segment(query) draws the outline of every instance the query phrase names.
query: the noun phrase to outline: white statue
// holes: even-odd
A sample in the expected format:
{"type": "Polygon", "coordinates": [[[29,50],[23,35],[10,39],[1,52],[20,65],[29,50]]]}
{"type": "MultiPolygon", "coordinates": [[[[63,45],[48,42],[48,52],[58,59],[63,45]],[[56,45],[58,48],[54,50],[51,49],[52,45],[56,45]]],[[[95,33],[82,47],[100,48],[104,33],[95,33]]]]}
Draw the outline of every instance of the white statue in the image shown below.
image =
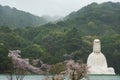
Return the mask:
{"type": "Polygon", "coordinates": [[[90,74],[115,74],[114,69],[112,68],[108,68],[107,62],[105,57],[101,52],[101,44],[99,39],[95,39],[93,43],[93,51],[89,56],[87,60],[88,72],[90,74]]]}

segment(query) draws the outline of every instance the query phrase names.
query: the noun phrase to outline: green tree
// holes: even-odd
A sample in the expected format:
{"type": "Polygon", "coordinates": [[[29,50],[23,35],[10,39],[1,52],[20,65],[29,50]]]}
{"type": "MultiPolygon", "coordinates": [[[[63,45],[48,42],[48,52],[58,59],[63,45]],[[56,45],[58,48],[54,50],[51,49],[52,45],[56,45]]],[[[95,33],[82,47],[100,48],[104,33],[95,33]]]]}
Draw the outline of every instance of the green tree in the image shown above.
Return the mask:
{"type": "Polygon", "coordinates": [[[56,63],[58,64],[53,64],[50,69],[50,74],[61,74],[59,73],[66,70],[66,69],[65,65],[61,63],[56,63]]]}
{"type": "Polygon", "coordinates": [[[80,49],[82,45],[82,41],[80,32],[75,28],[72,29],[66,33],[65,38],[65,43],[64,41],[65,48],[68,54],[70,54],[75,51],[80,49]]]}
{"type": "Polygon", "coordinates": [[[28,45],[27,47],[22,50],[22,54],[20,54],[24,57],[32,59],[38,59],[44,55],[45,53],[45,49],[39,45],[35,44],[31,44],[33,45],[28,45]]]}
{"type": "Polygon", "coordinates": [[[0,43],[0,74],[7,73],[11,70],[9,69],[13,66],[12,65],[11,66],[12,62],[11,58],[8,58],[8,51],[9,53],[8,49],[3,45],[5,44],[0,43]]]}

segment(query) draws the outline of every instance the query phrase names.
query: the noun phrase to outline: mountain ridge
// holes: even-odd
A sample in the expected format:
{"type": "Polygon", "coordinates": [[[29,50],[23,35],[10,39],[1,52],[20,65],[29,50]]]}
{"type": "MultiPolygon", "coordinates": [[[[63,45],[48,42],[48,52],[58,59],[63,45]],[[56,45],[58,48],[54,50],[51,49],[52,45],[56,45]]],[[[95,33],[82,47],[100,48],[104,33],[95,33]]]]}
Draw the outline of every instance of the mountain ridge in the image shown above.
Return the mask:
{"type": "Polygon", "coordinates": [[[26,27],[31,26],[29,27],[35,26],[39,26],[44,24],[48,22],[47,20],[41,17],[31,14],[31,13],[20,10],[17,9],[13,7],[14,8],[12,8],[8,6],[1,6],[0,4],[0,26],[4,26],[17,27],[26,27]]]}
{"type": "Polygon", "coordinates": [[[120,22],[120,4],[119,2],[115,3],[111,2],[106,2],[104,3],[99,4],[95,3],[89,4],[89,5],[82,8],[77,11],[73,12],[64,18],[64,21],[58,22],[57,24],[58,26],[62,27],[69,28],[74,27],[80,29],[83,34],[88,35],[93,35],[97,34],[102,35],[108,34],[119,33],[120,28],[119,24],[120,26],[119,20],[120,22]],[[58,24],[58,23],[61,24],[59,26],[58,24]],[[100,32],[102,31],[103,33],[100,32]],[[62,26],[61,25],[62,23],[62,26]],[[110,33],[107,33],[108,32],[110,33]]]}

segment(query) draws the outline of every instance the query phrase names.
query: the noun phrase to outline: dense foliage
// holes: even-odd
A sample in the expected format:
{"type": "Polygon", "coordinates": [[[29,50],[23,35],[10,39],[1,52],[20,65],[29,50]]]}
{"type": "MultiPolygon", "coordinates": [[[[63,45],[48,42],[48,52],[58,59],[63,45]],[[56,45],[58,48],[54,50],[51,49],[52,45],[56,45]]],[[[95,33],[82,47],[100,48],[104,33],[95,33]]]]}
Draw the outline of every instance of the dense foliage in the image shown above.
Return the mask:
{"type": "MultiPolygon", "coordinates": [[[[55,23],[56,24],[50,23],[46,24],[39,27],[34,27],[35,25],[33,27],[19,28],[12,29],[8,27],[2,26],[0,28],[0,58],[3,55],[8,53],[7,51],[8,49],[15,50],[13,49],[18,49],[22,50],[22,54],[21,52],[22,57],[26,58],[34,59],[38,58],[42,60],[43,60],[43,62],[51,64],[63,61],[69,58],[73,58],[74,60],[81,59],[86,63],[86,60],[88,56],[92,51],[92,43],[95,38],[99,38],[101,40],[102,46],[102,51],[106,57],[108,62],[108,66],[111,66],[115,68],[116,73],[120,73],[120,61],[119,63],[120,57],[120,22],[120,3],[114,3],[109,2],[101,4],[94,3],[87,6],[83,8],[76,12],[74,12],[67,16],[64,21],[62,21],[55,23]],[[6,49],[2,48],[6,46],[6,49]]],[[[2,69],[4,70],[0,65],[0,70],[2,69]]],[[[2,61],[5,59],[1,58],[0,59],[2,61]]],[[[6,62],[2,62],[3,64],[6,62]]]]}
{"type": "Polygon", "coordinates": [[[11,65],[12,63],[11,58],[8,58],[8,50],[1,42],[0,45],[0,73],[6,73],[10,70],[12,66],[11,65]]]}
{"type": "Polygon", "coordinates": [[[50,69],[49,73],[51,74],[55,74],[53,75],[58,74],[59,74],[64,71],[66,70],[66,66],[61,63],[56,63],[58,64],[53,64],[50,69]]]}

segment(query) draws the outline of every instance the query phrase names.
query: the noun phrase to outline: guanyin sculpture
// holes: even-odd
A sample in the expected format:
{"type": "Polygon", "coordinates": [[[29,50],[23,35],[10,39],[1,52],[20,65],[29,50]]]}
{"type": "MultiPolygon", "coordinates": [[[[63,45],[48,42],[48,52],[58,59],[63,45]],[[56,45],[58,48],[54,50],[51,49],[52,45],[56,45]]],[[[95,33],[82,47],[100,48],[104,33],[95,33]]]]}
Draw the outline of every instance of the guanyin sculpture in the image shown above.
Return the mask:
{"type": "Polygon", "coordinates": [[[105,57],[101,51],[101,44],[99,39],[95,39],[93,43],[93,51],[89,56],[87,60],[88,72],[88,74],[115,74],[114,69],[112,67],[108,67],[107,62],[105,57]]]}

